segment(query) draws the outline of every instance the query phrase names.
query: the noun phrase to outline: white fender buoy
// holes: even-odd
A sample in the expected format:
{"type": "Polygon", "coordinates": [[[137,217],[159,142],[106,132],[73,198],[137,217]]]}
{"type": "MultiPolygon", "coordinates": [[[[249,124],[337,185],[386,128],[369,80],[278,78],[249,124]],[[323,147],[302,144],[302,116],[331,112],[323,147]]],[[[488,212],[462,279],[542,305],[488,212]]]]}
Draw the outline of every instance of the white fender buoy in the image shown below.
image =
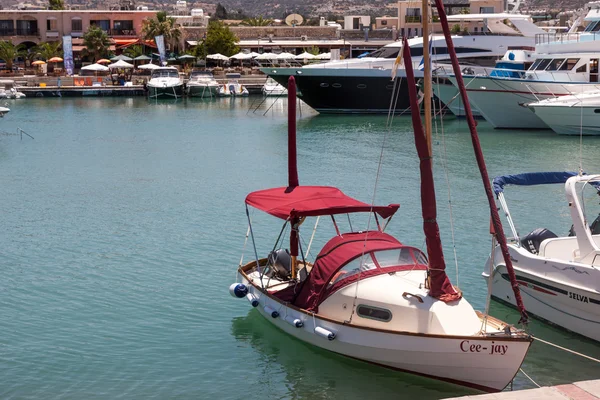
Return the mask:
{"type": "Polygon", "coordinates": [[[285,321],[294,326],[297,328],[300,328],[304,326],[304,325],[303,321],[290,315],[285,318],[285,321]]]}
{"type": "Polygon", "coordinates": [[[259,304],[259,302],[256,296],[251,293],[248,293],[246,296],[247,300],[249,301],[252,306],[253,307],[257,307],[259,304]]]}
{"type": "Polygon", "coordinates": [[[270,314],[272,318],[276,318],[279,316],[279,312],[268,306],[266,306],[265,305],[264,310],[267,314],[270,314]]]}
{"type": "Polygon", "coordinates": [[[241,283],[233,283],[229,288],[229,292],[232,296],[237,298],[241,298],[245,297],[248,293],[248,289],[247,286],[241,283]]]}
{"type": "Polygon", "coordinates": [[[318,335],[331,341],[335,339],[335,333],[332,332],[321,327],[316,327],[314,330],[314,332],[318,335]]]}

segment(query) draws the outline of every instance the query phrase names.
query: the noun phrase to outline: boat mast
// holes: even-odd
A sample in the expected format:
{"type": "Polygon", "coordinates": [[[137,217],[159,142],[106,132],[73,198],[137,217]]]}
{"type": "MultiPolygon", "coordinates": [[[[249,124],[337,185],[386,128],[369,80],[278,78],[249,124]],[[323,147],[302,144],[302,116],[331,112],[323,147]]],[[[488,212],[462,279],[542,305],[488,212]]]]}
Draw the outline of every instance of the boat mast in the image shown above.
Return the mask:
{"type": "Polygon", "coordinates": [[[431,83],[431,67],[429,49],[429,0],[422,0],[422,12],[423,16],[422,31],[423,40],[422,44],[423,48],[424,76],[424,99],[423,97],[425,116],[425,133],[430,157],[432,154],[432,140],[431,138],[432,134],[431,111],[431,83]]]}
{"type": "MultiPolygon", "coordinates": [[[[288,186],[286,192],[290,192],[299,185],[297,166],[296,130],[296,86],[294,76],[290,76],[288,80],[288,168],[288,186]]],[[[290,220],[291,227],[290,238],[291,272],[292,279],[296,278],[296,268],[299,243],[298,232],[299,218],[295,217],[290,220]]]]}
{"type": "Polygon", "coordinates": [[[526,324],[529,320],[520,294],[519,285],[517,281],[508,249],[507,242],[492,191],[486,166],[471,109],[466,90],[452,40],[442,0],[435,0],[436,6],[443,31],[447,48],[452,64],[453,70],[461,97],[471,136],[473,147],[487,197],[491,214],[491,218],[497,239],[500,246],[515,297],[516,303],[521,315],[520,323],[526,324]]]}

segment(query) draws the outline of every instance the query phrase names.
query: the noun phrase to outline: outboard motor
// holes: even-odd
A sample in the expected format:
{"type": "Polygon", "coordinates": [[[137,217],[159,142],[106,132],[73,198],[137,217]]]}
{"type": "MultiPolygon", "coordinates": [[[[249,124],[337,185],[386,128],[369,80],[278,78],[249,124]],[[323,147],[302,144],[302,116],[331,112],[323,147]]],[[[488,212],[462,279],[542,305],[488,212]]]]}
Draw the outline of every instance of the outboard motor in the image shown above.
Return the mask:
{"type": "Polygon", "coordinates": [[[558,237],[553,232],[545,228],[537,228],[530,233],[521,240],[521,246],[533,254],[538,254],[539,252],[540,245],[544,240],[558,237]]]}
{"type": "Polygon", "coordinates": [[[291,278],[291,257],[289,251],[286,249],[279,249],[271,252],[268,256],[268,264],[271,268],[275,275],[280,278],[285,280],[291,278]]]}

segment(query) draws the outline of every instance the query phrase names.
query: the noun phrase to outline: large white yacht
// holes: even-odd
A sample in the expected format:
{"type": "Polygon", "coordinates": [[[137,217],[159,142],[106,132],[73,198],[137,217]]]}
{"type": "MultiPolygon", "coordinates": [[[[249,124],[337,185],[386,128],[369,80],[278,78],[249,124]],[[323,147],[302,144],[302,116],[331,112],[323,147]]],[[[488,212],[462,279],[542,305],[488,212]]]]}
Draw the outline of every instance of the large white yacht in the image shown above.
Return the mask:
{"type": "Polygon", "coordinates": [[[571,135],[600,135],[600,91],[582,93],[581,94],[561,96],[540,101],[528,104],[528,107],[534,111],[535,115],[539,118],[558,134],[571,135]]]}
{"type": "MultiPolygon", "coordinates": [[[[263,72],[285,86],[289,76],[295,76],[300,98],[311,107],[322,113],[388,113],[393,95],[397,110],[409,109],[406,79],[401,79],[399,86],[394,89],[394,83],[390,81],[391,71],[402,44],[398,41],[387,45],[362,58],[337,61],[292,68],[262,68],[263,72]]],[[[470,21],[485,21],[487,31],[453,35],[452,39],[458,56],[465,63],[491,66],[510,49],[533,48],[536,34],[545,32],[534,25],[529,16],[517,14],[498,13],[496,14],[468,14],[447,16],[450,23],[458,23],[470,21]]],[[[430,39],[431,45],[432,62],[439,63],[449,60],[447,49],[443,35],[432,35],[430,39]]],[[[423,37],[409,39],[413,63],[417,68],[420,63],[423,55],[423,37]]],[[[404,70],[399,69],[397,77],[405,77],[404,70]]],[[[422,71],[417,69],[417,79],[422,77],[422,71]]]]}
{"type": "MultiPolygon", "coordinates": [[[[554,33],[545,33],[536,36],[536,60],[528,70],[517,77],[478,75],[464,77],[467,84],[467,90],[471,104],[477,108],[485,119],[496,128],[509,128],[532,129],[548,128],[547,124],[528,108],[525,104],[559,96],[573,95],[600,90],[599,78],[600,36],[596,34],[600,29],[600,8],[592,8],[584,19],[587,23],[586,29],[582,32],[554,33]]],[[[449,77],[453,84],[457,84],[455,78],[449,77]]]]}

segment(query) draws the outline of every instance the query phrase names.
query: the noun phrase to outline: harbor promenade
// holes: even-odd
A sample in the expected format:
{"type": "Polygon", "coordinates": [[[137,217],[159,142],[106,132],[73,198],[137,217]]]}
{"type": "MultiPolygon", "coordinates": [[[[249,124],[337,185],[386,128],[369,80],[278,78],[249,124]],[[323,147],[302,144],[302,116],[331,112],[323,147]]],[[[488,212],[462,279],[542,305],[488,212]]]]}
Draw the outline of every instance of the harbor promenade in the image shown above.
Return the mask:
{"type": "MultiPolygon", "coordinates": [[[[6,78],[12,80],[19,91],[24,93],[29,97],[68,97],[91,96],[145,96],[144,85],[148,80],[149,76],[134,76],[131,81],[136,84],[129,86],[123,86],[113,85],[109,76],[101,77],[59,77],[22,77],[6,78]]],[[[266,80],[266,76],[262,75],[250,75],[240,77],[239,82],[247,88],[250,94],[260,94],[263,86],[266,80]]],[[[216,75],[215,79],[222,85],[226,84],[228,80],[224,75],[216,75]]]]}
{"type": "Polygon", "coordinates": [[[600,380],[589,380],[574,383],[526,390],[502,392],[498,393],[479,395],[448,398],[444,400],[539,400],[600,400],[600,380]]]}

